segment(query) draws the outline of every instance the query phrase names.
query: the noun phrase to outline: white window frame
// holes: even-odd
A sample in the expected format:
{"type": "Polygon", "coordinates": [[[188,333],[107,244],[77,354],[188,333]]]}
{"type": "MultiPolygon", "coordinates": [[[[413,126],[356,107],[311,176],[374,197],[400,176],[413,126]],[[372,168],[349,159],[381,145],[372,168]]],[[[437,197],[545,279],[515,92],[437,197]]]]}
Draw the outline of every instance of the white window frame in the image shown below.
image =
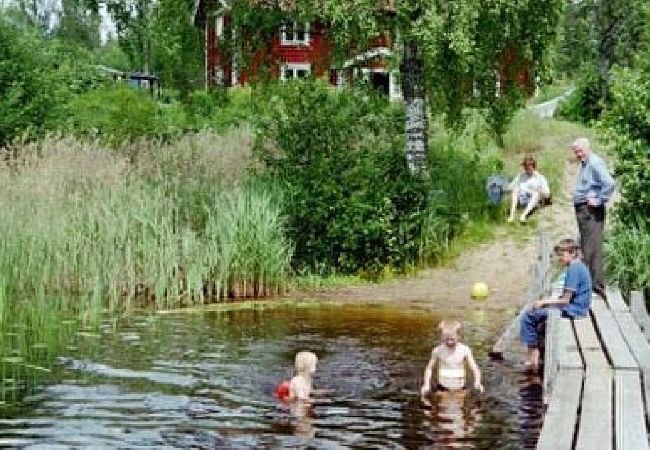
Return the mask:
{"type": "Polygon", "coordinates": [[[301,78],[297,76],[297,71],[302,70],[306,71],[306,76],[305,78],[310,76],[311,72],[311,63],[286,63],[280,67],[280,80],[285,81],[291,79],[297,79],[301,78]],[[293,76],[288,78],[286,75],[287,70],[293,70],[293,76]]]}
{"type": "Polygon", "coordinates": [[[215,34],[217,39],[220,39],[224,37],[224,17],[222,16],[217,16],[215,20],[215,34]]]}
{"type": "Polygon", "coordinates": [[[298,22],[291,22],[281,27],[280,34],[280,42],[281,46],[308,46],[310,43],[310,23],[308,22],[304,23],[303,35],[303,39],[297,39],[296,35],[298,27],[298,22]],[[291,27],[289,31],[287,28],[291,27]],[[291,34],[291,36],[287,35],[291,34]]]}

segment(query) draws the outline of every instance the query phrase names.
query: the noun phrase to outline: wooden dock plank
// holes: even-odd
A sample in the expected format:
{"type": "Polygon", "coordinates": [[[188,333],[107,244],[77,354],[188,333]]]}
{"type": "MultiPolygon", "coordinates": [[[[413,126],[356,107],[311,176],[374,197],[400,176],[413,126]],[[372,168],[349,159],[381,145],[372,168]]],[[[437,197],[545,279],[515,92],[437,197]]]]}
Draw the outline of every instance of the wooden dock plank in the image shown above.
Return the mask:
{"type": "Polygon", "coordinates": [[[648,450],[648,437],[646,425],[643,401],[641,390],[641,381],[638,372],[626,370],[616,370],[614,376],[614,422],[615,426],[614,433],[615,437],[616,449],[625,450],[648,450]]]}
{"type": "Polygon", "coordinates": [[[638,370],[638,365],[632,354],[629,350],[614,316],[602,300],[598,298],[594,298],[591,307],[591,312],[609,360],[614,369],[634,369],[638,370]]]}
{"type": "Polygon", "coordinates": [[[645,407],[646,418],[646,422],[650,425],[650,371],[642,371],[642,388],[644,392],[644,397],[646,401],[645,407]]]}
{"type": "Polygon", "coordinates": [[[576,333],[577,340],[583,356],[586,370],[597,370],[609,368],[609,363],[594,328],[594,325],[590,317],[583,319],[577,319],[573,321],[574,328],[576,333]]]}
{"type": "Polygon", "coordinates": [[[562,318],[557,322],[558,334],[558,340],[556,345],[558,346],[558,369],[583,369],[583,363],[576,338],[573,329],[571,320],[562,318]]]}
{"type": "Polygon", "coordinates": [[[643,293],[639,291],[632,291],[630,297],[630,309],[633,316],[639,326],[647,340],[650,340],[650,318],[647,311],[644,298],[643,293]]]}
{"type": "Polygon", "coordinates": [[[650,370],[650,346],[634,320],[629,312],[623,313],[615,313],[615,318],[619,326],[622,335],[630,351],[639,365],[640,369],[650,370]]]}
{"type": "Polygon", "coordinates": [[[629,311],[627,304],[623,300],[619,287],[608,286],[606,287],[607,303],[611,311],[615,312],[625,312],[629,311]]]}
{"type": "Polygon", "coordinates": [[[598,370],[592,370],[588,369],[584,383],[577,439],[575,448],[579,450],[611,450],[613,443],[613,431],[612,420],[608,420],[612,416],[613,378],[613,372],[608,368],[602,368],[598,370]]]}
{"type": "Polygon", "coordinates": [[[558,340],[558,324],[560,320],[560,310],[554,309],[550,311],[547,319],[545,341],[543,385],[543,402],[546,406],[550,398],[550,393],[553,387],[553,383],[557,372],[558,350],[557,346],[558,340]]]}
{"type": "Polygon", "coordinates": [[[582,387],[583,375],[581,370],[565,369],[558,373],[537,445],[537,450],[560,450],[572,448],[578,417],[578,412],[582,387]]]}

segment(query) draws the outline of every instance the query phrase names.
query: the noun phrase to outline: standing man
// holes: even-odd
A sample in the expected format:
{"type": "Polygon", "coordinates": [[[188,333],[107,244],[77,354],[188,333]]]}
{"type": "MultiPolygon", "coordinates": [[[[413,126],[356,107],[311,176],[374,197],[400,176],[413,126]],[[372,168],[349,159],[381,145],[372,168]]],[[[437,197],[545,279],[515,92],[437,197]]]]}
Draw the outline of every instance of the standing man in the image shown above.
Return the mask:
{"type": "Polygon", "coordinates": [[[589,140],[585,138],[579,138],[573,142],[572,149],[580,164],[579,172],[574,191],[573,198],[576,214],[584,263],[588,266],[592,280],[593,291],[605,299],[605,289],[602,254],[603,246],[603,237],[606,213],[605,208],[615,189],[615,183],[604,162],[600,157],[591,152],[589,140]]]}

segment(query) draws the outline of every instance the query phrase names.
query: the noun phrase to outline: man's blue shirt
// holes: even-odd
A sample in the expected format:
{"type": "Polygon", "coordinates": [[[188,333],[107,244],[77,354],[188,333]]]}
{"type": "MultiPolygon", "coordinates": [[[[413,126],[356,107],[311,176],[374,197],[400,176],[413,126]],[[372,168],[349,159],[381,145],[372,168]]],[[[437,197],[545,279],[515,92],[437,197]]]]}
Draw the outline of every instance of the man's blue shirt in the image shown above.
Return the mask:
{"type": "Polygon", "coordinates": [[[577,178],[573,198],[574,204],[581,204],[587,202],[587,198],[591,196],[596,198],[599,205],[605,205],[615,190],[615,183],[608,171],[604,161],[597,155],[591,153],[586,160],[581,162],[580,172],[577,178]]]}
{"type": "Polygon", "coordinates": [[[562,311],[572,317],[583,317],[588,314],[591,302],[592,290],[592,284],[590,275],[587,267],[581,260],[577,259],[569,264],[567,268],[564,286],[564,290],[572,292],[572,296],[571,303],[562,307],[562,311]]]}

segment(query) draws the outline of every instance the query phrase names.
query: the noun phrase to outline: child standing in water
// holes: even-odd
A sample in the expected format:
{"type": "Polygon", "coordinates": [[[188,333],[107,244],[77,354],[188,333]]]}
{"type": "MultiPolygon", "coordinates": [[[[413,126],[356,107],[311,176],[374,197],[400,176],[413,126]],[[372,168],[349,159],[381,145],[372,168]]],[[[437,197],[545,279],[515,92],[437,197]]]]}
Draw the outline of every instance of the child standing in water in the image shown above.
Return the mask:
{"type": "Polygon", "coordinates": [[[299,351],[295,357],[295,376],[289,381],[284,381],[277,387],[275,392],[277,397],[281,400],[308,400],[312,392],[312,377],[316,370],[318,359],[314,353],[309,351],[299,351]]]}
{"type": "Polygon", "coordinates": [[[424,379],[421,391],[423,397],[430,393],[431,389],[431,380],[434,368],[437,363],[438,371],[438,387],[443,390],[462,390],[465,386],[465,364],[466,362],[473,374],[474,382],[474,388],[482,392],[484,391],[481,381],[481,373],[474,359],[470,348],[464,344],[460,342],[460,323],[457,321],[442,321],[439,326],[441,333],[441,344],[435,347],[432,351],[430,360],[424,372],[424,379]]]}

